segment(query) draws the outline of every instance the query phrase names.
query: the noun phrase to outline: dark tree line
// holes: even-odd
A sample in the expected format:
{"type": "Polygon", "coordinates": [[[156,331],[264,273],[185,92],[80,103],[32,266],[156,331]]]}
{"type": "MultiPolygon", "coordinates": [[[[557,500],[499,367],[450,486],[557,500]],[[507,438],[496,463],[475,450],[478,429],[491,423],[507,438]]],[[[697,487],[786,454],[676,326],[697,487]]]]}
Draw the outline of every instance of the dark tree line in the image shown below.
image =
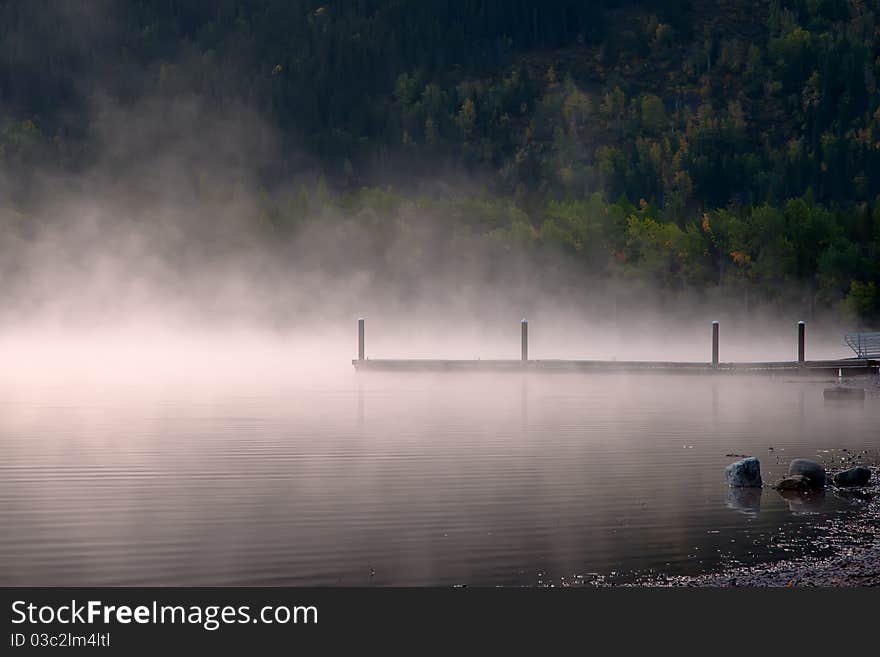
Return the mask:
{"type": "MultiPolygon", "coordinates": [[[[0,1],[0,166],[19,192],[6,199],[21,212],[27,200],[28,174],[48,163],[75,171],[96,156],[90,112],[95,94],[106,94],[122,105],[191,93],[217,104],[236,102],[254,108],[280,130],[284,153],[307,152],[323,171],[338,205],[360,188],[430,179],[449,171],[479,173],[505,219],[487,228],[474,209],[474,240],[503,231],[521,249],[555,247],[600,273],[623,267],[680,286],[735,286],[772,296],[785,281],[806,285],[818,300],[871,318],[880,312],[878,253],[880,246],[880,2],[876,0],[652,0],[542,0],[348,0],[162,0],[110,1],[0,1]]],[[[296,159],[284,160],[261,174],[268,223],[284,229],[315,218],[315,186],[302,188],[293,200],[281,198],[298,172],[296,159]]]]}

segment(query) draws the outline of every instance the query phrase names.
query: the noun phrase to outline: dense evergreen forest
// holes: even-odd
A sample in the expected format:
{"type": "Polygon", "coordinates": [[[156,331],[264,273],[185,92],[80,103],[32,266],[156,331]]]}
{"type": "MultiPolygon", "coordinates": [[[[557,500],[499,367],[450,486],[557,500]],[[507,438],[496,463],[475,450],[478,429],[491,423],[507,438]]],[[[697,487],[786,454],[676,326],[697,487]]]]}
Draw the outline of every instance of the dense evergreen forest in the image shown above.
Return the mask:
{"type": "Polygon", "coordinates": [[[253,229],[274,244],[297,240],[306,228],[330,223],[340,241],[353,224],[369,225],[371,255],[391,258],[384,250],[429,217],[434,240],[438,230],[495,249],[565,259],[589,276],[647,279],[671,291],[716,289],[770,302],[796,290],[814,304],[872,322],[880,316],[880,0],[458,0],[308,0],[150,0],[77,2],[60,0],[2,0],[0,15],[0,231],[22,231],[44,189],[36,180],[39,172],[73,176],[94,166],[101,156],[94,99],[109,98],[124,108],[153,99],[195,95],[211,107],[248,106],[276,130],[281,156],[255,173],[260,206],[253,211],[253,229]],[[475,185],[438,184],[466,178],[475,185]]]}

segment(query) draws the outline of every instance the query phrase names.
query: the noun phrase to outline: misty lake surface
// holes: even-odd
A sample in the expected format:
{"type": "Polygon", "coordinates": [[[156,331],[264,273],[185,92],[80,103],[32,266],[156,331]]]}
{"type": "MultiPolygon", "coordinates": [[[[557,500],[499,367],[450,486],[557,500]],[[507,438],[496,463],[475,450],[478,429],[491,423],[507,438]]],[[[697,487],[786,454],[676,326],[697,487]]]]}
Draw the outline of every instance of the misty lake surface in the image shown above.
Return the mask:
{"type": "Polygon", "coordinates": [[[723,469],[738,454],[759,456],[766,483],[780,478],[792,457],[819,458],[827,463],[864,451],[875,453],[880,400],[869,398],[862,407],[823,404],[825,382],[814,379],[639,375],[356,374],[346,369],[331,376],[224,377],[144,382],[94,377],[86,381],[4,381],[0,393],[0,585],[566,585],[653,572],[700,573],[730,563],[752,563],[821,548],[820,522],[833,514],[859,513],[859,506],[828,491],[822,500],[788,501],[767,486],[761,491],[730,491],[723,469]]]}

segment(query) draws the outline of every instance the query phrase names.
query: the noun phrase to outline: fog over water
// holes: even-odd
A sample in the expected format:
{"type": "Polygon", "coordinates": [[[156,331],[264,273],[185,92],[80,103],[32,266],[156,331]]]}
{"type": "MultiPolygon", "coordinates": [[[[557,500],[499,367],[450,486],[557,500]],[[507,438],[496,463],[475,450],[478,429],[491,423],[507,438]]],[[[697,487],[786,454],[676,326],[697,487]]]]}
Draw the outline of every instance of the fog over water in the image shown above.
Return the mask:
{"type": "MultiPolygon", "coordinates": [[[[599,576],[637,571],[698,572],[738,559],[751,562],[809,548],[801,539],[829,515],[858,509],[832,493],[804,509],[768,489],[740,494],[727,488],[723,470],[734,454],[759,455],[767,482],[782,474],[793,456],[834,459],[841,449],[872,450],[879,407],[837,408],[822,404],[823,380],[737,376],[413,374],[355,373],[356,331],[352,321],[311,325],[301,330],[205,329],[132,321],[123,326],[73,330],[56,326],[4,331],[0,346],[0,439],[4,455],[0,480],[0,581],[4,584],[492,584],[587,583],[599,576]]],[[[516,357],[519,324],[488,326],[457,324],[458,334],[403,317],[367,322],[368,356],[516,357]]],[[[619,344],[588,329],[533,320],[533,357],[622,355],[619,344]]],[[[659,323],[631,349],[634,357],[706,359],[708,329],[658,342],[659,323]]],[[[791,348],[792,335],[764,340],[757,356],[786,358],[791,348]]],[[[754,355],[754,350],[722,343],[723,357],[754,355]]],[[[838,355],[829,336],[828,355],[838,355]]]]}

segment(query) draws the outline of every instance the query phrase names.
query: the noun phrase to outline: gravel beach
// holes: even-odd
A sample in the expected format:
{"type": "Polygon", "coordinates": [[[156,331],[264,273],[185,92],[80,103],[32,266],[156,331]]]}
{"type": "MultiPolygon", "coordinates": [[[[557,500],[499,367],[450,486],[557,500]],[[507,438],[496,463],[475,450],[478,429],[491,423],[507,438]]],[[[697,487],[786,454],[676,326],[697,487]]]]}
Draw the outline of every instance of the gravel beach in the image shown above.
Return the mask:
{"type": "Polygon", "coordinates": [[[828,490],[864,506],[859,511],[822,520],[822,543],[831,556],[817,557],[808,556],[748,566],[738,566],[694,576],[654,576],[635,582],[637,586],[712,587],[829,587],[880,586],[880,496],[880,469],[875,465],[871,465],[872,476],[870,485],[857,488],[836,488],[829,486],[828,490]]]}

